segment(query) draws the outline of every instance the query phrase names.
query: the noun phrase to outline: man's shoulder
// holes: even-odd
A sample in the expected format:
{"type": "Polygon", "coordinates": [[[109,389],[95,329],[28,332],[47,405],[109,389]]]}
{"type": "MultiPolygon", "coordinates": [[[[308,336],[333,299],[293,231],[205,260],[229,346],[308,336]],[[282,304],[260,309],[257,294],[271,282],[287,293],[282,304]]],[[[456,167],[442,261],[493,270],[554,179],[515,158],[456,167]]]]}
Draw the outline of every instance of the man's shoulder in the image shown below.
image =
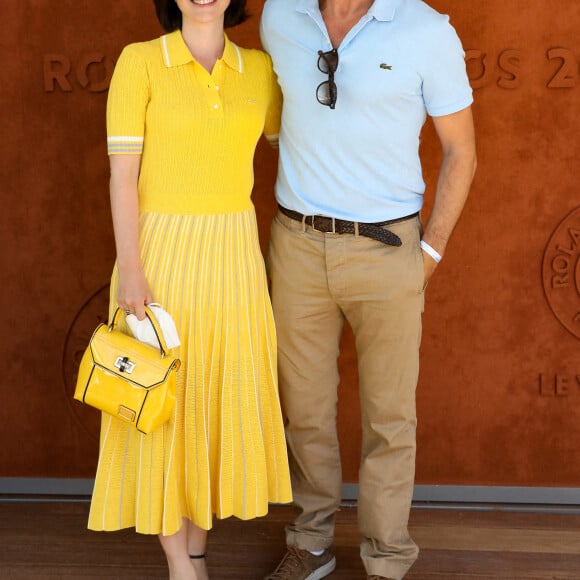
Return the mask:
{"type": "Polygon", "coordinates": [[[265,0],[264,6],[264,10],[268,9],[285,7],[292,8],[296,6],[296,0],[265,0]]]}
{"type": "Polygon", "coordinates": [[[436,43],[438,38],[446,37],[450,34],[454,34],[454,30],[449,21],[449,16],[438,11],[422,0],[403,0],[400,5],[397,14],[406,29],[410,34],[415,33],[421,38],[422,42],[429,42],[429,38],[436,43]]]}
{"type": "Polygon", "coordinates": [[[287,36],[290,31],[300,34],[304,24],[303,20],[305,9],[305,0],[266,0],[261,17],[261,30],[262,40],[269,52],[271,47],[266,45],[275,40],[287,36]]]}
{"type": "Polygon", "coordinates": [[[296,0],[267,0],[264,4],[262,17],[267,16],[270,14],[289,13],[295,11],[297,4],[296,0]]]}
{"type": "Polygon", "coordinates": [[[435,26],[433,27],[443,26],[447,23],[449,19],[448,15],[441,13],[422,0],[403,0],[399,6],[400,16],[404,18],[409,18],[421,26],[435,26]]]}

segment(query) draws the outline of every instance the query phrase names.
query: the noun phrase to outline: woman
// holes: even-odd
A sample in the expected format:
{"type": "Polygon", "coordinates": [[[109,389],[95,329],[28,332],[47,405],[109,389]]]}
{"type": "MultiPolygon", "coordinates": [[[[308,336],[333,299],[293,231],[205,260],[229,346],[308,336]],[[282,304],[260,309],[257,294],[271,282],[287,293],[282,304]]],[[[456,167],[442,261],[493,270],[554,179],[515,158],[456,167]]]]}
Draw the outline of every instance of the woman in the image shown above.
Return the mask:
{"type": "Polygon", "coordinates": [[[266,514],[268,502],[290,502],[291,495],[284,435],[276,383],[276,351],[274,327],[257,233],[255,213],[250,198],[253,182],[253,156],[260,133],[274,134],[278,132],[280,97],[269,58],[261,51],[240,49],[227,38],[223,29],[244,21],[246,0],[155,0],[156,14],[168,34],[149,42],[130,45],[121,53],[111,84],[106,114],[111,171],[110,191],[117,256],[111,287],[111,314],[117,305],[143,320],[145,304],[158,301],[174,318],[181,340],[176,410],[170,422],[147,437],[111,416],[103,415],[100,456],[88,527],[94,530],[115,530],[134,526],[139,533],[159,534],[173,580],[207,580],[205,561],[206,538],[213,516],[249,519],[266,514]]]}

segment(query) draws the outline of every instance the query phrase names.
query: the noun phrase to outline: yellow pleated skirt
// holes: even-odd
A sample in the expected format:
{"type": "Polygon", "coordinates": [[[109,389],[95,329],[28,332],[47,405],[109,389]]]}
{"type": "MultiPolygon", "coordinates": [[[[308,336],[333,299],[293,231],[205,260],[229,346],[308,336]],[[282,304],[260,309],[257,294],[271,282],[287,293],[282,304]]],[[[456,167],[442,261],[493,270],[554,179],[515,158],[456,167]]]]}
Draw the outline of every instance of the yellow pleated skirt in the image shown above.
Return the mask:
{"type": "MultiPolygon", "coordinates": [[[[140,243],[145,272],[155,298],[174,318],[181,342],[177,353],[182,362],[177,381],[177,400],[174,415],[170,421],[152,434],[144,435],[120,420],[106,414],[102,417],[100,453],[88,525],[91,530],[116,530],[134,526],[139,533],[172,535],[180,529],[184,516],[203,529],[212,528],[212,517],[250,519],[267,514],[269,503],[291,502],[291,490],[282,418],[277,387],[275,330],[258,236],[254,208],[244,212],[213,215],[182,215],[146,213],[141,216],[140,243]]],[[[116,307],[117,272],[115,267],[111,285],[111,315],[116,307]]]]}

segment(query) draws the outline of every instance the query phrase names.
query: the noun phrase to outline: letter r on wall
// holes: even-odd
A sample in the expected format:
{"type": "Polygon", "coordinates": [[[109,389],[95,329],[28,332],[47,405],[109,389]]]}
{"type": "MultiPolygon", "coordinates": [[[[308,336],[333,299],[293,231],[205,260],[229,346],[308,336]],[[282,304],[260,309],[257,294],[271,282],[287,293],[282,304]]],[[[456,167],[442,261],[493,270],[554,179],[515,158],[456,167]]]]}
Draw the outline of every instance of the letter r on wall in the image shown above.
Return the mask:
{"type": "Polygon", "coordinates": [[[54,92],[56,83],[63,92],[72,92],[73,88],[67,78],[71,71],[71,63],[70,59],[63,55],[51,54],[44,55],[44,90],[47,92],[54,92]]]}

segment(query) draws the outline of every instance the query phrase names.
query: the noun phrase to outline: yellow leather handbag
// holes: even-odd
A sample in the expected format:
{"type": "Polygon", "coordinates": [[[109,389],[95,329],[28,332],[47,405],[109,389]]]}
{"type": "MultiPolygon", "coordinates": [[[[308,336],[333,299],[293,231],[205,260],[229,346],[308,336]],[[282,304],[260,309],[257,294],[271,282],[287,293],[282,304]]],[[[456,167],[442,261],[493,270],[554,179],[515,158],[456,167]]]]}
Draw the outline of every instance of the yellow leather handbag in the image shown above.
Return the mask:
{"type": "Polygon", "coordinates": [[[97,327],[81,360],[74,398],[82,402],[134,425],[139,431],[146,434],[150,433],[168,421],[174,409],[177,371],[181,364],[179,359],[169,356],[162,332],[154,315],[147,307],[146,314],[154,329],[159,343],[158,350],[118,330],[117,323],[121,310],[117,309],[109,325],[102,323],[97,327]]]}

